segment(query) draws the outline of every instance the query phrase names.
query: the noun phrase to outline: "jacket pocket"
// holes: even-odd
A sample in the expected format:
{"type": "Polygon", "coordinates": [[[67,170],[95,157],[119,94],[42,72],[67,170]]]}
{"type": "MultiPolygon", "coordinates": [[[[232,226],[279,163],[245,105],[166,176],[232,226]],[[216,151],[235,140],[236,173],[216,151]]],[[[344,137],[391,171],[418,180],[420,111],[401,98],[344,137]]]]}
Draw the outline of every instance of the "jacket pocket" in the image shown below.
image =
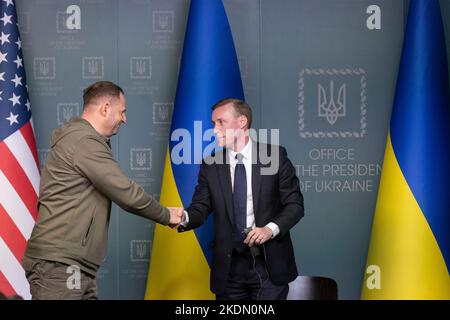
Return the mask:
{"type": "Polygon", "coordinates": [[[91,233],[92,227],[93,229],[93,224],[95,215],[95,211],[92,215],[90,222],[83,238],[82,242],[82,246],[86,246],[86,245],[88,242],[89,237],[91,233]]]}

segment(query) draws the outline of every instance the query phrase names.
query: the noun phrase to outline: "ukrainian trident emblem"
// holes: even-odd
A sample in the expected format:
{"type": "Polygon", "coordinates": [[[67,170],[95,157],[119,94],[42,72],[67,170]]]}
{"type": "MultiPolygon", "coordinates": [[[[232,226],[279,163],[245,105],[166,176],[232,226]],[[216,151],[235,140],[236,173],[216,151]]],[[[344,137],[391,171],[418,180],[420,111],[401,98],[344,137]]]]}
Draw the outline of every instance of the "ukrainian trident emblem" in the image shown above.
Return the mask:
{"type": "Polygon", "coordinates": [[[339,118],[346,116],[346,85],[345,83],[340,86],[337,93],[337,96],[335,96],[335,84],[333,80],[330,81],[328,96],[325,87],[318,83],[318,113],[319,117],[324,117],[330,125],[334,125],[339,118]]]}

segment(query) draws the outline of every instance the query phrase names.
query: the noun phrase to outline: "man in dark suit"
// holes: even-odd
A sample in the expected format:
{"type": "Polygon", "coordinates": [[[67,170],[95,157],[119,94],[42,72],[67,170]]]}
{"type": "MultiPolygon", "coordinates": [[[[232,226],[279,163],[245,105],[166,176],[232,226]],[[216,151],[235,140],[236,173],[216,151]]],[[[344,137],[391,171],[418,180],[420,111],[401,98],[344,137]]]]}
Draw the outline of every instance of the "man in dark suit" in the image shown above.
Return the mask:
{"type": "Polygon", "coordinates": [[[213,256],[211,268],[211,289],[216,295],[217,299],[286,299],[289,288],[288,283],[294,280],[298,275],[292,244],[289,231],[300,219],[304,214],[303,196],[300,191],[298,179],[295,174],[295,170],[283,147],[258,143],[250,139],[249,130],[252,118],[251,109],[246,102],[235,99],[224,99],[213,105],[212,119],[218,144],[225,149],[202,161],[198,177],[198,182],[190,205],[185,211],[184,221],[179,228],[180,232],[193,229],[204,223],[210,213],[214,212],[214,240],[212,244],[213,256]]]}

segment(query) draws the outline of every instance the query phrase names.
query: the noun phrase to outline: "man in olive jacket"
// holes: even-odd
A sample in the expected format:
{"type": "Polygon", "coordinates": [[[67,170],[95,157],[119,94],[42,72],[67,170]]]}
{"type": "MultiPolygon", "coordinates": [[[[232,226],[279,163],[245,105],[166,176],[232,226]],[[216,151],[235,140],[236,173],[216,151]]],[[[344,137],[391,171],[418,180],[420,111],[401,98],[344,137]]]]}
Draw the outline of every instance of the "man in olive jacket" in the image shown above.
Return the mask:
{"type": "Polygon", "coordinates": [[[26,273],[33,299],[97,299],[97,294],[95,277],[101,263],[105,259],[107,244],[107,235],[112,201],[125,210],[164,225],[175,227],[181,222],[182,210],[178,208],[165,208],[123,173],[113,156],[109,141],[110,137],[118,132],[120,125],[126,122],[126,110],[124,93],[121,88],[110,82],[96,82],[84,91],[83,98],[84,102],[83,113],[80,118],[72,119],[53,131],[51,139],[51,148],[41,178],[38,205],[39,212],[38,219],[28,243],[22,263],[26,273]]]}

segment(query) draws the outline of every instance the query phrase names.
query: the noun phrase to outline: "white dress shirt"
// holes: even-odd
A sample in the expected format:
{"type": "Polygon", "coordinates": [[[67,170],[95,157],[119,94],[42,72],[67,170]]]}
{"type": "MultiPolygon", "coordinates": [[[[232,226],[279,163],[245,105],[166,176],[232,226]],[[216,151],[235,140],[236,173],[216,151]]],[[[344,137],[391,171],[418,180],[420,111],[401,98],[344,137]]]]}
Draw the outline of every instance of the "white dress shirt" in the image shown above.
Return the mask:
{"type": "MultiPolygon", "coordinates": [[[[253,142],[250,138],[248,142],[245,146],[240,152],[235,152],[234,150],[228,149],[226,150],[230,166],[230,171],[232,187],[232,190],[234,190],[234,173],[237,162],[236,155],[240,153],[243,155],[243,163],[245,167],[246,172],[247,188],[247,223],[245,227],[255,229],[255,220],[253,203],[252,184],[252,146],[253,142]]],[[[275,223],[271,222],[265,225],[272,230],[272,238],[279,234],[279,227],[275,223]]],[[[181,225],[186,226],[189,221],[188,213],[185,209],[185,220],[181,225]]]]}

